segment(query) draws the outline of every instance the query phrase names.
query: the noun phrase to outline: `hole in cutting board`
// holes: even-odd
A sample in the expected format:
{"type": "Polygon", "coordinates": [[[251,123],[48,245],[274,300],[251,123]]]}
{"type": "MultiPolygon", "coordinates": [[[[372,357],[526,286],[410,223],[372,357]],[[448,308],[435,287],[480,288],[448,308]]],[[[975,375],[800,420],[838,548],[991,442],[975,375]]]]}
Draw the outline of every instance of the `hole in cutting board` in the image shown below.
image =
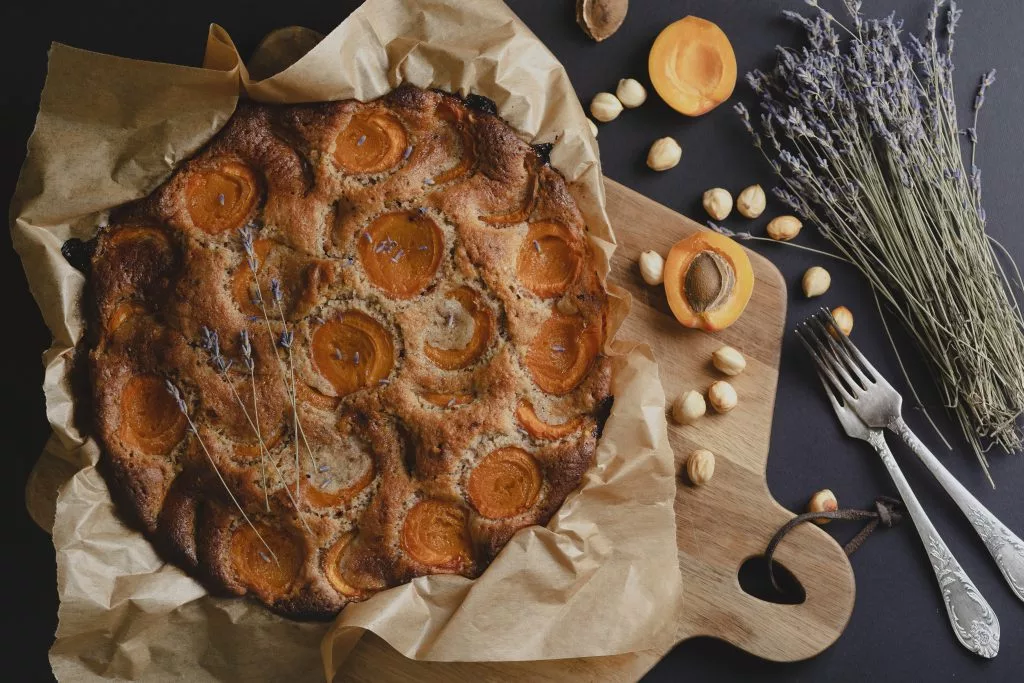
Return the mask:
{"type": "Polygon", "coordinates": [[[741,566],[738,573],[738,580],[741,587],[745,592],[761,600],[777,604],[802,604],[806,598],[806,591],[795,576],[785,567],[777,561],[772,561],[776,580],[781,590],[776,590],[772,585],[768,572],[768,565],[765,556],[754,556],[747,559],[741,566]]]}

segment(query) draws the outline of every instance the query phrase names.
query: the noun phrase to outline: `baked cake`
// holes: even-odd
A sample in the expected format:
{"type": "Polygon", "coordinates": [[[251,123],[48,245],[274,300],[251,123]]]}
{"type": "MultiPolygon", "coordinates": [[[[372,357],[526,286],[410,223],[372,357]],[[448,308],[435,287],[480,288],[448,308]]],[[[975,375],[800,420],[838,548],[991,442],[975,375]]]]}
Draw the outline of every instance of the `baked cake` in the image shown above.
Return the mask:
{"type": "Polygon", "coordinates": [[[478,575],[520,528],[547,522],[592,463],[609,392],[610,364],[603,354],[609,303],[580,211],[543,150],[526,145],[486,102],[403,86],[377,101],[278,106],[243,103],[217,136],[148,197],[118,209],[100,232],[91,261],[93,340],[90,363],[97,431],[105,451],[103,464],[115,498],[168,558],[201,578],[216,592],[253,596],[282,614],[300,618],[333,616],[347,603],[426,574],[478,575]]]}

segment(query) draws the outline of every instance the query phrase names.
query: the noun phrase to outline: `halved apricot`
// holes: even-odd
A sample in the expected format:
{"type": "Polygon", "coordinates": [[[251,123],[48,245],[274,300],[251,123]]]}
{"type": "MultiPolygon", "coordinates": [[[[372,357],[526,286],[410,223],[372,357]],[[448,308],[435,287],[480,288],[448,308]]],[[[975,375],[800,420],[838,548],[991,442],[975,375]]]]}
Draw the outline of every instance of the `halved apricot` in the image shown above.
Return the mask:
{"type": "Polygon", "coordinates": [[[362,312],[353,310],[339,314],[337,318],[325,322],[314,331],[312,338],[312,355],[315,368],[332,386],[340,397],[361,389],[376,385],[391,372],[394,362],[393,340],[387,330],[372,317],[362,312]]]}
{"type": "Polygon", "coordinates": [[[748,256],[742,247],[732,239],[713,231],[700,231],[677,243],[670,251],[666,261],[664,285],[669,305],[677,320],[686,327],[715,331],[725,329],[739,318],[750,299],[754,283],[754,276],[748,256]]]}
{"type": "Polygon", "coordinates": [[[556,312],[543,324],[532,341],[526,355],[526,364],[536,385],[544,392],[552,394],[565,394],[577,386],[584,378],[598,355],[602,339],[601,326],[596,323],[588,323],[583,317],[576,315],[563,315],[556,312]]]}
{"type": "Polygon", "coordinates": [[[344,533],[325,553],[323,559],[323,570],[332,586],[341,594],[349,597],[359,595],[359,589],[353,586],[344,578],[340,565],[346,548],[354,537],[352,533],[344,533]]]}
{"type": "Polygon", "coordinates": [[[236,442],[234,445],[234,457],[242,459],[258,458],[265,447],[268,451],[276,446],[282,440],[285,429],[284,423],[280,423],[274,427],[269,427],[266,425],[260,425],[262,434],[263,447],[261,447],[259,442],[256,438],[255,433],[252,433],[252,442],[236,442]]]}
{"type": "Polygon", "coordinates": [[[447,183],[464,175],[472,169],[476,162],[475,142],[467,124],[469,113],[462,107],[457,106],[446,99],[442,99],[436,110],[439,118],[449,123],[453,131],[459,136],[461,144],[460,156],[458,162],[450,168],[436,175],[432,179],[435,185],[447,183]]]}
{"type": "MultiPolygon", "coordinates": [[[[251,316],[261,315],[263,310],[257,302],[256,277],[245,260],[234,271],[231,284],[232,293],[241,311],[245,314],[251,316]]],[[[259,272],[259,284],[263,297],[269,297],[270,287],[270,275],[266,268],[262,268],[273,245],[271,240],[262,239],[254,241],[252,245],[255,254],[261,265],[259,272]]],[[[264,301],[268,308],[268,312],[272,312],[272,307],[268,298],[264,301]]]]}
{"type": "Polygon", "coordinates": [[[444,252],[444,236],[440,228],[431,217],[420,211],[400,211],[382,215],[369,226],[358,240],[358,250],[361,262],[368,278],[373,284],[395,298],[408,299],[422,292],[432,280],[441,262],[444,252]]]}
{"type": "Polygon", "coordinates": [[[426,499],[415,504],[408,512],[402,529],[401,544],[404,550],[413,558],[421,563],[437,567],[456,569],[471,558],[470,540],[468,532],[466,511],[458,505],[445,501],[426,499]]]}
{"type": "Polygon", "coordinates": [[[225,230],[241,228],[250,218],[259,200],[260,189],[257,174],[247,165],[237,160],[225,159],[217,162],[214,166],[193,171],[189,176],[185,191],[188,210],[194,225],[210,234],[216,234],[225,230]]]}
{"type": "Polygon", "coordinates": [[[339,398],[326,395],[302,382],[296,382],[296,398],[301,402],[307,403],[323,410],[332,412],[338,407],[339,398]]]}
{"type": "Polygon", "coordinates": [[[130,378],[122,389],[120,397],[121,420],[119,432],[122,439],[144,453],[152,455],[166,455],[184,438],[188,422],[167,389],[166,383],[162,378],[152,375],[138,375],[130,378]]]}
{"type": "Polygon", "coordinates": [[[530,177],[527,182],[527,189],[519,207],[510,210],[506,212],[484,215],[480,215],[479,219],[485,222],[498,225],[519,223],[528,219],[536,203],[537,194],[539,183],[539,176],[535,169],[530,169],[530,177]]]}
{"type": "Polygon", "coordinates": [[[130,322],[134,318],[145,313],[144,309],[140,305],[130,302],[122,302],[116,306],[109,316],[106,327],[108,334],[113,335],[125,324],[130,322]]]}
{"type": "Polygon", "coordinates": [[[334,155],[336,163],[347,172],[357,174],[371,174],[386,171],[398,165],[403,158],[408,143],[405,129],[395,115],[382,110],[368,109],[355,114],[346,127],[337,137],[334,155]]]}
{"type": "Polygon", "coordinates": [[[469,394],[441,393],[432,392],[424,392],[419,395],[426,401],[438,407],[454,407],[468,404],[473,400],[473,396],[469,394]]]}
{"type": "Polygon", "coordinates": [[[338,506],[352,499],[372,482],[375,476],[375,470],[372,460],[367,460],[366,469],[349,483],[336,480],[331,473],[325,474],[319,481],[313,480],[302,491],[308,501],[313,507],[322,508],[338,506]]]}
{"type": "Polygon", "coordinates": [[[568,436],[579,430],[584,421],[582,416],[578,415],[560,424],[553,424],[545,422],[537,415],[532,404],[528,401],[524,400],[517,405],[516,416],[525,431],[535,438],[546,440],[557,440],[568,436]]]}
{"type": "Polygon", "coordinates": [[[543,477],[536,460],[524,450],[516,447],[504,447],[491,452],[478,463],[470,475],[467,488],[470,501],[480,514],[486,517],[497,519],[512,517],[528,509],[534,504],[541,488],[543,477]]]}
{"type": "Polygon", "coordinates": [[[737,65],[734,51],[728,37],[716,24],[698,17],[688,16],[669,25],[658,35],[649,53],[649,74],[655,89],[665,102],[681,113],[690,116],[699,116],[713,109],[728,99],[734,90],[737,76],[737,65]]]}
{"type": "Polygon", "coordinates": [[[564,293],[577,276],[581,266],[583,254],[581,248],[566,225],[555,222],[545,221],[530,224],[524,241],[520,248],[517,264],[518,277],[525,287],[538,296],[544,298],[559,296],[564,293]]]}
{"type": "Polygon", "coordinates": [[[463,348],[442,348],[428,343],[424,345],[424,354],[438,367],[445,370],[455,370],[469,366],[483,354],[491,338],[492,324],[492,315],[490,309],[480,301],[479,293],[469,287],[463,286],[448,293],[447,297],[458,301],[473,320],[473,330],[471,338],[463,348]]]}
{"type": "Polygon", "coordinates": [[[231,564],[239,581],[258,594],[278,597],[292,585],[300,574],[304,558],[302,543],[294,534],[259,523],[258,531],[246,524],[241,524],[232,536],[229,549],[231,564]],[[268,552],[267,546],[274,552],[268,552]]]}
{"type": "Polygon", "coordinates": [[[167,233],[157,228],[141,227],[125,227],[114,231],[107,240],[108,248],[128,243],[143,244],[148,248],[163,252],[168,252],[172,250],[173,246],[167,233]]]}

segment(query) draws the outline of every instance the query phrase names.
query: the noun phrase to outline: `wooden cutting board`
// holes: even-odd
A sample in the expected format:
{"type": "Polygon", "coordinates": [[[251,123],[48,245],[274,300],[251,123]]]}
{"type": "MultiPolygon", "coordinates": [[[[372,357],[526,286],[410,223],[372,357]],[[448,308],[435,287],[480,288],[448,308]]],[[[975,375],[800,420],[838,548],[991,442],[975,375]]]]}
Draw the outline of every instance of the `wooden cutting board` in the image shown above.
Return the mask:
{"type": "MultiPolygon", "coordinates": [[[[611,280],[631,292],[634,306],[619,335],[647,342],[655,351],[668,403],[689,388],[702,390],[721,377],[710,364],[710,354],[724,343],[736,347],[747,357],[747,370],[731,380],[739,396],[739,406],[728,415],[710,415],[692,426],[677,426],[669,419],[669,439],[681,471],[688,454],[698,446],[716,453],[715,478],[703,488],[691,487],[681,476],[676,497],[677,539],[683,587],[676,642],[699,635],[721,638],[757,656],[776,661],[793,661],[817,655],[839,637],[852,612],[855,591],[852,570],[840,547],[823,530],[807,523],[793,531],[779,548],[775,558],[797,578],[807,594],[802,604],[767,603],[743,591],[738,580],[738,569],[748,559],[762,554],[771,535],[794,515],[771,498],[765,475],[787,302],[786,285],[779,271],[766,259],[749,251],[757,283],[746,312],[735,325],[716,335],[682,328],[671,315],[662,287],[648,287],[640,277],[636,263],[641,250],[652,249],[664,255],[677,240],[702,228],[697,223],[609,179],[606,183],[608,212],[619,243],[612,262],[611,280]]],[[[404,658],[375,635],[365,635],[336,679],[347,681],[451,681],[473,683],[496,680],[636,680],[666,653],[654,650],[610,657],[540,662],[471,663],[418,662],[404,658]]]]}

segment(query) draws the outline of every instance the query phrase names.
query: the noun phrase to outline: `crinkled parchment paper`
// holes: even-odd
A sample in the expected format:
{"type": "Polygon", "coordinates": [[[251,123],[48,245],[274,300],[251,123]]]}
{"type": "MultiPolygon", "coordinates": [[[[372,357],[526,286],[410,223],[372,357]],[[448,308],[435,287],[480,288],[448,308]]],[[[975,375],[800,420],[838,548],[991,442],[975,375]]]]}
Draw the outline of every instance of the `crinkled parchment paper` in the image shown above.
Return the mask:
{"type": "MultiPolygon", "coordinates": [[[[434,660],[528,660],[617,654],[662,645],[670,636],[680,594],[673,508],[675,481],[657,367],[647,349],[616,342],[615,403],[591,471],[547,526],[521,530],[480,578],[426,576],[347,608],[333,625],[283,620],[250,601],[212,598],[193,580],[160,559],[142,536],[119,521],[97,465],[98,444],[78,427],[69,375],[84,324],[79,305],[85,279],[59,253],[66,238],[92,236],[107,209],[147,194],[219,130],[233,112],[240,93],[268,103],[377,98],[403,82],[493,98],[503,116],[530,142],[556,142],[551,163],[568,178],[600,252],[607,260],[615,243],[606,215],[597,149],[565,71],[547,49],[500,0],[369,0],[298,62],[269,79],[253,82],[224,30],[212,25],[203,69],[135,61],[53,45],[37,123],[11,210],[13,239],[55,343],[44,356],[46,405],[53,433],[30,480],[27,500],[34,519],[53,533],[58,570],[59,626],[49,658],[60,679],[313,680],[334,674],[365,628],[374,631],[406,656],[434,660]]],[[[616,326],[629,308],[625,296],[614,297],[616,326]]]]}

